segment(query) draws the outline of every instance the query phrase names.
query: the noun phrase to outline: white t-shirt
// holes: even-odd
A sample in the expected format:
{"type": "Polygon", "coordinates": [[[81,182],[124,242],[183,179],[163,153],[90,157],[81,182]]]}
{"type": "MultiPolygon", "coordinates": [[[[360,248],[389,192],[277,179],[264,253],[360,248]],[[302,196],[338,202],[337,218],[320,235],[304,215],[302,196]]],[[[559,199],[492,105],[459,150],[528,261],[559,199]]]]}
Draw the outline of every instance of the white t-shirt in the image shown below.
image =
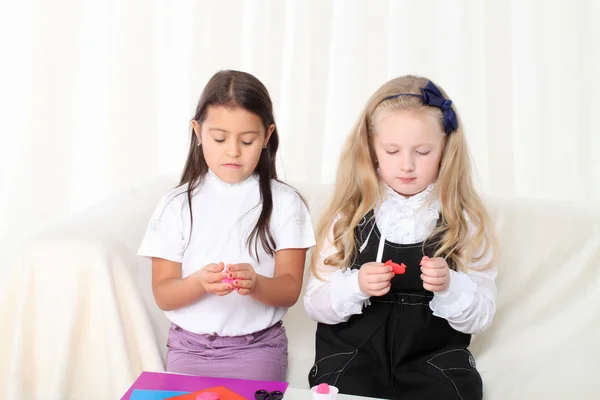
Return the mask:
{"type": "MultiPolygon", "coordinates": [[[[192,196],[193,230],[190,238],[190,217],[186,185],[173,189],[162,198],[154,212],[138,252],[141,256],[162,258],[182,264],[182,278],[186,277],[211,263],[250,263],[258,274],[268,277],[274,276],[274,257],[266,254],[259,239],[258,246],[259,264],[252,256],[248,249],[247,239],[262,211],[258,177],[253,175],[246,180],[236,184],[229,184],[222,181],[210,171],[192,196]]],[[[266,305],[250,297],[233,292],[225,296],[206,294],[196,302],[180,309],[165,312],[170,320],[184,329],[198,334],[213,334],[221,336],[238,336],[253,333],[270,327],[283,318],[288,309],[266,305]]],[[[273,197],[273,208],[270,220],[270,231],[276,245],[275,250],[298,248],[309,248],[315,245],[314,233],[309,213],[303,201],[292,188],[273,180],[271,186],[273,197]]]]}

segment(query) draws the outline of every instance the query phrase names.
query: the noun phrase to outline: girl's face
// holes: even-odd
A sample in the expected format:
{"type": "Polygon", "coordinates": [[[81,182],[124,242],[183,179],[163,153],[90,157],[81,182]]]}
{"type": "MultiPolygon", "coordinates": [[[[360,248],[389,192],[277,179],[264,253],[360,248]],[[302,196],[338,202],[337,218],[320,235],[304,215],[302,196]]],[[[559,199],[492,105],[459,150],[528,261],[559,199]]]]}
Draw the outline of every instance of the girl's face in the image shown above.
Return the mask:
{"type": "Polygon", "coordinates": [[[193,129],[201,145],[204,157],[209,168],[219,179],[227,183],[237,183],[245,180],[254,172],[263,150],[266,146],[275,127],[272,123],[266,133],[260,117],[240,107],[233,108],[222,106],[209,106],[205,121],[201,124],[196,121],[192,121],[193,129]]]}
{"type": "Polygon", "coordinates": [[[396,110],[384,115],[375,125],[375,134],[373,138],[373,144],[378,162],[380,176],[386,184],[398,193],[406,197],[418,194],[437,179],[439,167],[445,144],[445,135],[438,122],[429,114],[407,110],[396,110]]]}

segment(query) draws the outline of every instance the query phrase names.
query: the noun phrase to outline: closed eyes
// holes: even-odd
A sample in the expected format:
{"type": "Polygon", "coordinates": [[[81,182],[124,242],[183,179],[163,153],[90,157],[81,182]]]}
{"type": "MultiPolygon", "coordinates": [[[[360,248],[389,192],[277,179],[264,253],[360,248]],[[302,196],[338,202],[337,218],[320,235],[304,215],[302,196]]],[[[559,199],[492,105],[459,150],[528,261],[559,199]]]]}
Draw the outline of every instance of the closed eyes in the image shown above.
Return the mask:
{"type": "MultiPolygon", "coordinates": [[[[213,138],[216,143],[224,143],[225,141],[225,139],[219,139],[213,138]]],[[[254,141],[247,142],[243,141],[241,143],[246,146],[248,146],[252,145],[254,141]]]]}
{"type": "MultiPolygon", "coordinates": [[[[417,154],[420,155],[424,156],[430,154],[430,151],[416,151],[417,154]]],[[[398,153],[398,151],[387,151],[386,149],[386,153],[390,155],[393,155],[398,153]]]]}

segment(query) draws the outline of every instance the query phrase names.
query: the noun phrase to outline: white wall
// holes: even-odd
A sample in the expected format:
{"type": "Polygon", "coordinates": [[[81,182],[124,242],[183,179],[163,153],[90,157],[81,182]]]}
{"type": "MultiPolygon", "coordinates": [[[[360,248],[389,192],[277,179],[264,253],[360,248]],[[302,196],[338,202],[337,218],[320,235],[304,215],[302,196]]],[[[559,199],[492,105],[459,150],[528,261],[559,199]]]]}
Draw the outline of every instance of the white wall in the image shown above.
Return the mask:
{"type": "Polygon", "coordinates": [[[211,1],[123,0],[24,0],[0,3],[0,113],[0,255],[43,226],[97,202],[113,192],[156,175],[180,172],[185,155],[189,133],[188,124],[203,85],[218,68],[242,69],[255,74],[268,86],[274,100],[281,137],[280,170],[289,181],[332,182],[340,145],[368,96],[387,79],[411,72],[431,77],[448,91],[463,117],[483,192],[496,196],[600,200],[600,135],[596,134],[593,117],[600,108],[600,27],[600,1],[470,1],[248,0],[211,1]]]}

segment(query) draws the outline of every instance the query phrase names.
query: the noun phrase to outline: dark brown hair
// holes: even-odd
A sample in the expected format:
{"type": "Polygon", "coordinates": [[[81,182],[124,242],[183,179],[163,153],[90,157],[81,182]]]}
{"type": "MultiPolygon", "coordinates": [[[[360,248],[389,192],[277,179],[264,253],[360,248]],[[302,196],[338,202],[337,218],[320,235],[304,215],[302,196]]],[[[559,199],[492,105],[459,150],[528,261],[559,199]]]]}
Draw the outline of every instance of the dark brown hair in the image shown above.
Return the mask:
{"type": "MultiPolygon", "coordinates": [[[[278,133],[274,117],[272,102],[266,87],[255,77],[248,73],[232,70],[218,71],[208,82],[201,95],[193,119],[201,124],[205,121],[209,106],[240,107],[260,117],[266,133],[272,123],[276,126],[271,135],[266,148],[262,152],[256,168],[254,174],[258,175],[262,209],[256,225],[251,232],[247,240],[248,249],[258,260],[258,239],[267,254],[273,255],[275,251],[275,243],[270,231],[270,218],[273,208],[273,201],[271,189],[271,179],[277,180],[276,165],[276,154],[279,143],[278,133]]],[[[193,227],[192,200],[193,192],[202,182],[209,169],[196,136],[192,129],[188,155],[179,185],[188,184],[187,196],[190,212],[191,224],[193,227]]]]}

